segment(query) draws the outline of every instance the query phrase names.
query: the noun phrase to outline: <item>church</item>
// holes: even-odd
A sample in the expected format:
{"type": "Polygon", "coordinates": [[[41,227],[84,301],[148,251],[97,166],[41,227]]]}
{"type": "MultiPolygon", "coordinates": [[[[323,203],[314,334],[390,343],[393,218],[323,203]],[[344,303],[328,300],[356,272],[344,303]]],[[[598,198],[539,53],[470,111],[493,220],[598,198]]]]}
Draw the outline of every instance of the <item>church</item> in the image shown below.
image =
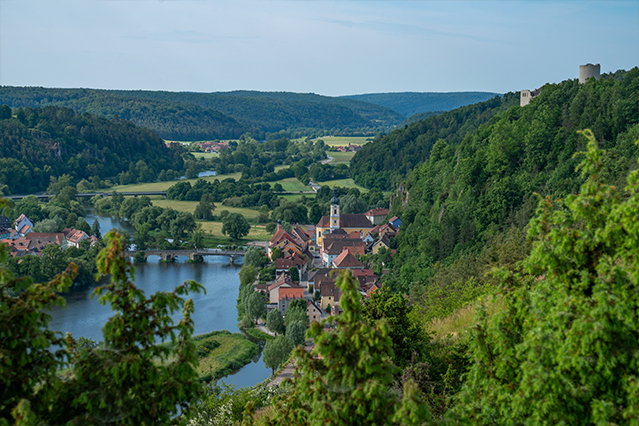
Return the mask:
{"type": "Polygon", "coordinates": [[[340,214],[339,200],[337,197],[334,189],[330,207],[330,216],[323,216],[316,226],[316,241],[318,246],[322,247],[322,242],[324,235],[332,233],[337,230],[342,230],[349,234],[353,232],[359,232],[362,239],[374,226],[364,214],[340,214]]]}

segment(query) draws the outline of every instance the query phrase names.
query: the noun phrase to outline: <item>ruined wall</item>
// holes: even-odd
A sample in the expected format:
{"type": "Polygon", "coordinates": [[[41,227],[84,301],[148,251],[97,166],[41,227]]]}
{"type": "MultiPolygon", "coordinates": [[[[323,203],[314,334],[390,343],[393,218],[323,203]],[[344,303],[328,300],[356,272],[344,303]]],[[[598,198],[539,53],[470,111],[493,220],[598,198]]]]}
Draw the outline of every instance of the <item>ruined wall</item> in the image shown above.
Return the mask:
{"type": "Polygon", "coordinates": [[[588,63],[589,64],[579,66],[579,83],[584,85],[589,78],[593,77],[598,81],[600,77],[600,64],[595,65],[588,63]]]}

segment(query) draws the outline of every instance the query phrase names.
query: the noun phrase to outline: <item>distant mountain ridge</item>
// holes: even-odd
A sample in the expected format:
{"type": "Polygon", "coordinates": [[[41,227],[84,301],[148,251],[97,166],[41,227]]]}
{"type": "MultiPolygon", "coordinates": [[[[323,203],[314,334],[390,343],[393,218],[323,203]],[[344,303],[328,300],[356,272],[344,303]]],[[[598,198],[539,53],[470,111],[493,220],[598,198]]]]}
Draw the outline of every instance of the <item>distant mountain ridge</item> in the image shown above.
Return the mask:
{"type": "Polygon", "coordinates": [[[236,138],[242,134],[249,132],[259,139],[265,139],[271,133],[299,129],[324,130],[334,132],[373,132],[384,131],[403,122],[407,118],[387,107],[344,98],[285,92],[263,92],[245,91],[206,93],[184,92],[83,89],[55,89],[49,88],[0,86],[0,104],[6,104],[12,107],[35,107],[51,105],[70,107],[81,113],[88,112],[110,118],[119,117],[155,131],[164,139],[177,140],[194,140],[236,138]]]}
{"type": "Polygon", "coordinates": [[[435,92],[396,92],[392,93],[375,93],[343,96],[343,98],[362,101],[387,107],[409,118],[414,114],[438,111],[449,111],[460,107],[485,101],[501,94],[489,92],[447,92],[443,93],[435,92]]]}

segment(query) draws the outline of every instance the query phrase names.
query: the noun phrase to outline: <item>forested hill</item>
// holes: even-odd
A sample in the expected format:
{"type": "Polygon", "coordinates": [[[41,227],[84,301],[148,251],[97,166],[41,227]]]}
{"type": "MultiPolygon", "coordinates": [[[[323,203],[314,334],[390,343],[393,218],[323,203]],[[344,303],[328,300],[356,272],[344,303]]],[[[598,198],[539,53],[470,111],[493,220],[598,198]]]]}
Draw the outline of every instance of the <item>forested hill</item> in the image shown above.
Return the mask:
{"type": "Polygon", "coordinates": [[[402,229],[397,239],[397,252],[392,261],[394,287],[406,290],[413,286],[426,285],[441,265],[456,265],[461,282],[472,273],[474,261],[458,263],[463,253],[479,253],[486,245],[510,228],[521,229],[526,226],[537,203],[533,193],[559,198],[578,191],[582,178],[574,169],[581,159],[576,153],[585,150],[586,138],[578,134],[578,130],[591,129],[600,147],[607,150],[601,177],[605,182],[623,188],[628,171],[637,167],[639,131],[639,68],[602,75],[600,80],[580,85],[576,79],[543,86],[541,94],[525,107],[514,107],[500,113],[471,133],[458,146],[441,139],[433,146],[429,159],[414,170],[406,181],[408,204],[402,208],[398,200],[393,209],[402,215],[402,229]]]}
{"type": "Polygon", "coordinates": [[[488,92],[453,92],[447,93],[425,92],[398,92],[396,93],[380,93],[353,95],[344,96],[344,98],[362,101],[387,107],[410,118],[414,114],[438,111],[449,111],[463,106],[485,101],[501,94],[488,92]]]}
{"type": "Polygon", "coordinates": [[[450,144],[459,144],[467,134],[474,131],[482,124],[487,122],[498,113],[519,104],[519,94],[508,93],[503,96],[497,96],[487,101],[459,108],[409,125],[403,129],[398,129],[376,141],[365,145],[352,159],[350,165],[351,174],[357,183],[369,188],[390,189],[417,165],[428,159],[431,150],[438,139],[444,139],[450,144]]]}
{"type": "Polygon", "coordinates": [[[302,94],[279,92],[240,92],[206,93],[149,91],[113,91],[89,89],[56,89],[32,87],[18,87],[2,86],[0,90],[0,104],[6,104],[12,107],[32,107],[50,105],[66,106],[81,112],[89,112],[112,118],[116,116],[127,119],[138,125],[147,127],[157,132],[161,137],[171,140],[194,140],[235,138],[248,131],[259,139],[265,139],[268,133],[299,129],[320,129],[337,133],[385,131],[388,127],[401,123],[406,117],[386,107],[348,99],[328,97],[311,94],[302,94]]]}
{"type": "Polygon", "coordinates": [[[130,122],[119,119],[111,120],[87,113],[81,114],[67,108],[50,106],[41,108],[19,108],[12,113],[10,108],[4,105],[0,108],[0,190],[5,194],[23,194],[46,190],[51,176],[57,177],[67,173],[76,180],[112,178],[125,171],[131,179],[147,181],[155,179],[161,170],[184,170],[181,147],[167,148],[164,142],[152,130],[137,127],[130,122]]]}

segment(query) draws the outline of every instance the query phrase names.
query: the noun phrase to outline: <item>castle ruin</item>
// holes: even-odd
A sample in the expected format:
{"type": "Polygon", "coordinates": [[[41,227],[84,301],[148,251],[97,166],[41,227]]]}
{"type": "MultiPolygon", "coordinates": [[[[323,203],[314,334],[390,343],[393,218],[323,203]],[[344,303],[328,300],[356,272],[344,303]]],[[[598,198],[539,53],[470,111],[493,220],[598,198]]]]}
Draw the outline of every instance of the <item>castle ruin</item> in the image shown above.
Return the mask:
{"type": "Polygon", "coordinates": [[[579,84],[585,84],[588,79],[594,77],[598,81],[600,77],[600,64],[595,65],[588,63],[588,64],[579,66],[579,84]]]}
{"type": "MultiPolygon", "coordinates": [[[[595,65],[588,63],[588,64],[579,66],[579,84],[585,84],[588,79],[593,77],[598,81],[600,77],[600,64],[595,64],[595,65]]],[[[542,88],[539,88],[532,91],[528,90],[522,90],[520,93],[520,107],[523,107],[529,104],[532,99],[537,96],[541,93],[542,88]]]]}

